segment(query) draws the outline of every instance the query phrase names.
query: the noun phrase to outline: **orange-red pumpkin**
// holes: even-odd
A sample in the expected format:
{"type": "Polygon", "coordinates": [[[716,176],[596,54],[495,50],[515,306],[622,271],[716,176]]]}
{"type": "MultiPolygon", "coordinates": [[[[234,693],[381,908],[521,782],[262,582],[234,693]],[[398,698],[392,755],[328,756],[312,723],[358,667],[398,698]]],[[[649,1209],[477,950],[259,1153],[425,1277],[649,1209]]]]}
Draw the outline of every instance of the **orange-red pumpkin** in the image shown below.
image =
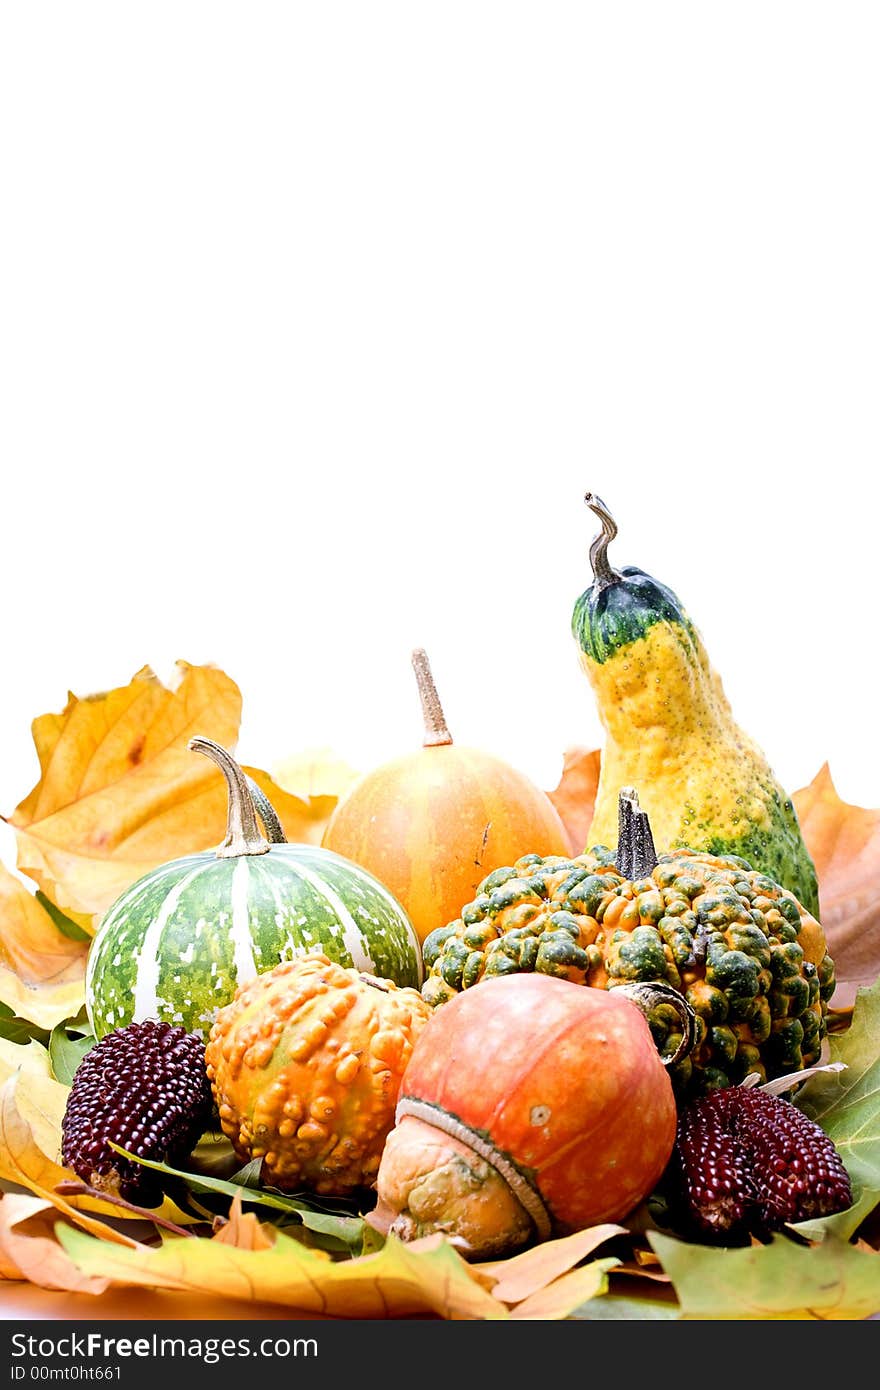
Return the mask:
{"type": "Polygon", "coordinates": [[[525,854],[569,855],[570,847],[564,826],[548,795],[519,770],[487,752],[452,743],[423,649],[412,654],[427,728],[423,747],[381,765],[361,778],[337,805],[324,833],[321,845],[361,865],[379,879],[404,907],[421,941],[431,932],[459,915],[462,904],[472,901],[483,878],[495,869],[515,862],[525,854]]]}
{"type": "Polygon", "coordinates": [[[502,1255],[528,1242],[622,1219],[649,1195],[670,1160],[676,1135],[676,1106],[671,1083],[641,1008],[621,989],[594,990],[548,976],[521,974],[486,980],[454,998],[433,1014],[416,1041],[401,1083],[394,1128],[388,1137],[378,1171],[376,1223],[406,1240],[442,1230],[469,1258],[502,1255]]]}

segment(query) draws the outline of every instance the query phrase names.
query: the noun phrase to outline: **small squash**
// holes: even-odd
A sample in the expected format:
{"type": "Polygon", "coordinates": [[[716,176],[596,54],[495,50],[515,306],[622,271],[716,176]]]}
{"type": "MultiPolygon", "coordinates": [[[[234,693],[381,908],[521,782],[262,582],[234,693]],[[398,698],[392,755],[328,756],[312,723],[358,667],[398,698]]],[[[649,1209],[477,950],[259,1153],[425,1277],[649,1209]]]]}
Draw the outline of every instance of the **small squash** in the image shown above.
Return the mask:
{"type": "Polygon", "coordinates": [[[420,945],[405,912],[388,890],[363,868],[319,846],[287,843],[271,804],[223,747],[199,736],[188,745],[219,763],[228,783],[229,811],[226,839],[218,849],[175,859],[147,873],[122,893],[104,917],[88,953],[85,1002],[92,1029],[98,1038],[131,1022],[154,1018],[206,1037],[219,1007],[231,1001],[238,985],[284,961],[319,948],[342,965],[367,970],[403,986],[418,987],[423,974],[420,945]],[[257,810],[272,838],[271,844],[257,824],[257,810]]]}
{"type": "MultiPolygon", "coordinates": [[[[400,1088],[395,1127],[390,1133],[378,1172],[374,1224],[406,1240],[442,1231],[468,1259],[507,1255],[521,1245],[624,1218],[652,1192],[674,1149],[677,1111],[672,1086],[641,1008],[623,987],[610,992],[591,990],[543,975],[523,974],[490,980],[454,998],[432,1016],[416,1042],[400,1088]]],[[[689,1021],[691,1012],[678,994],[661,986],[658,991],[689,1021]]]]}
{"type": "Polygon", "coordinates": [[[430,1011],[418,992],[354,969],[345,969],[318,952],[280,965],[242,986],[231,1003],[218,1012],[205,1052],[206,1067],[222,1127],[243,1162],[262,1158],[261,1181],[284,1190],[303,1188],[327,1196],[344,1196],[374,1183],[386,1137],[392,1126],[401,1077],[430,1011]]]}
{"type": "Polygon", "coordinates": [[[683,847],[714,855],[735,855],[789,890],[814,917],[820,912],[815,867],[803,839],[793,802],[775,777],[762,750],[736,723],[718,675],[713,669],[701,637],[675,593],[635,566],[612,569],[606,552],[618,529],[603,500],[588,492],[585,499],[603,526],[589,550],[594,580],[574,604],[572,630],[583,669],[593,688],[605,734],[599,783],[587,844],[612,845],[617,821],[617,798],[620,787],[638,786],[658,847],[665,852],[683,847]]]}
{"type": "Polygon", "coordinates": [[[566,855],[570,850],[565,828],[549,797],[521,772],[490,753],[452,743],[424,649],[417,649],[412,656],[425,722],[424,747],[379,766],[360,779],[338,803],[325,830],[321,845],[358,862],[376,876],[403,905],[421,940],[457,913],[462,902],[470,900],[486,873],[529,852],[566,855]]]}

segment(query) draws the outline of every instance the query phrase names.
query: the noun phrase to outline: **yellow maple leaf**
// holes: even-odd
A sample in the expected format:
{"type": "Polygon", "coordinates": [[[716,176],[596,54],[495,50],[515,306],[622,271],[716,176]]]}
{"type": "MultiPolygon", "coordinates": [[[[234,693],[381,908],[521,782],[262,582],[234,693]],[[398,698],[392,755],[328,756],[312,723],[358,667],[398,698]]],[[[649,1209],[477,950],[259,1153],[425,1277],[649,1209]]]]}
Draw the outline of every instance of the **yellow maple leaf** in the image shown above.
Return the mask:
{"type": "Polygon", "coordinates": [[[392,1237],[379,1252],[347,1261],[333,1262],[326,1253],[303,1246],[279,1230],[272,1248],[246,1249],[212,1240],[167,1237],[160,1247],[113,1248],[78,1231],[59,1226],[58,1237],[68,1255],[83,1273],[131,1285],[216,1295],[248,1302],[271,1302],[289,1307],[302,1316],[381,1319],[425,1314],[464,1319],[507,1319],[507,1308],[488,1293],[468,1265],[442,1236],[432,1236],[408,1245],[392,1237]]]}
{"type": "Polygon", "coordinates": [[[84,975],[88,941],[72,939],[61,931],[47,910],[25,885],[0,862],[0,999],[19,1016],[47,1030],[78,1013],[84,999],[84,975]]]}
{"type": "Polygon", "coordinates": [[[16,1072],[28,1073],[40,1076],[51,1076],[51,1069],[48,1051],[42,1044],[33,1039],[26,1044],[14,1043],[0,1037],[0,1087],[16,1072]]]}
{"type": "MultiPolygon", "coordinates": [[[[126,686],[82,699],[72,695],[61,715],[43,715],[34,721],[33,734],[41,770],[40,780],[9,818],[17,836],[19,869],[33,878],[52,902],[94,930],[97,918],[135,880],[164,862],[218,846],[225,834],[227,795],[223,777],[213,763],[189,749],[189,739],[198,734],[231,748],[237,739],[242,699],[237,684],[218,667],[180,664],[177,686],[168,689],[146,666],[126,686]]],[[[279,788],[263,770],[246,768],[274,805],[289,841],[317,839],[321,832],[307,803],[279,788]]]]}

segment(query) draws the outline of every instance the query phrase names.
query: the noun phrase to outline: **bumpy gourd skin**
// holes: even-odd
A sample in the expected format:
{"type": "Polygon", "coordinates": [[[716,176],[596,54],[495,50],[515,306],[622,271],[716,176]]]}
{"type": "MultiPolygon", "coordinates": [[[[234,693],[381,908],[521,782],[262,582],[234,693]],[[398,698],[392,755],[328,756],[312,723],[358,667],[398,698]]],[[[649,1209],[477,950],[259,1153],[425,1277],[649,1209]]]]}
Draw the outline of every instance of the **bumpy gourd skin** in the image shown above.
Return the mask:
{"type": "Polygon", "coordinates": [[[650,820],[656,845],[665,851],[685,847],[722,855],[737,854],[787,888],[816,916],[819,910],[816,871],[802,836],[793,803],[776,779],[761,748],[736,724],[718,674],[712,669],[703,641],[674,592],[631,565],[596,580],[576,601],[571,624],[582,667],[593,688],[606,736],[589,843],[615,843],[619,791],[634,786],[650,820]]]}
{"type": "MultiPolygon", "coordinates": [[[[528,856],[486,878],[476,899],[462,910],[461,917],[429,936],[422,947],[427,974],[421,995],[435,1007],[486,978],[533,971],[604,989],[632,981],[663,981],[682,992],[697,1014],[697,1045],[688,1058],[669,1068],[674,1086],[682,1096],[736,1083],[753,1071],[764,1080],[817,1063],[826,1029],[827,1004],[835,987],[834,969],[820,924],[784,889],[737,857],[700,854],[687,850],[662,855],[649,877],[629,882],[614,868],[612,851],[600,846],[573,859],[528,856]]],[[[666,1054],[680,1041],[680,1022],[668,1006],[660,1006],[650,1017],[657,1046],[666,1054]]]]}
{"type": "Polygon", "coordinates": [[[231,1004],[219,1011],[206,1050],[206,1066],[223,1130],[244,1162],[261,1157],[263,1182],[284,1190],[303,1188],[325,1195],[343,1196],[374,1183],[385,1141],[392,1126],[401,1078],[416,1039],[430,1014],[429,1006],[414,989],[336,965],[323,955],[315,954],[282,964],[240,988],[231,1004]]]}

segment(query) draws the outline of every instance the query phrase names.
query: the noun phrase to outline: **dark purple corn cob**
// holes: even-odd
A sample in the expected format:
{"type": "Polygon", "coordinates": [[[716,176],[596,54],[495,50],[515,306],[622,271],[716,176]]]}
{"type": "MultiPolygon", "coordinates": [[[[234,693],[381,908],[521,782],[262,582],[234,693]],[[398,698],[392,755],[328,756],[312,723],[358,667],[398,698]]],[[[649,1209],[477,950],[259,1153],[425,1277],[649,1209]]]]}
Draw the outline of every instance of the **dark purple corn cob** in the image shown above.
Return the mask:
{"type": "Polygon", "coordinates": [[[787,1224],[829,1215],[847,1208],[853,1201],[849,1175],[830,1137],[793,1104],[758,1087],[738,1086],[714,1090],[687,1104],[681,1111],[671,1171],[685,1218],[697,1234],[728,1244],[746,1243],[751,1236],[764,1237],[787,1224]]]}
{"type": "Polygon", "coordinates": [[[83,1058],[75,1072],[62,1123],[62,1163],[91,1186],[141,1205],[157,1205],[162,1199],[163,1175],[123,1157],[109,1146],[108,1139],[138,1156],[172,1165],[189,1155],[212,1117],[212,1093],[205,1069],[204,1044],[199,1037],[167,1023],[148,1021],[129,1024],[104,1036],[83,1058]]]}

